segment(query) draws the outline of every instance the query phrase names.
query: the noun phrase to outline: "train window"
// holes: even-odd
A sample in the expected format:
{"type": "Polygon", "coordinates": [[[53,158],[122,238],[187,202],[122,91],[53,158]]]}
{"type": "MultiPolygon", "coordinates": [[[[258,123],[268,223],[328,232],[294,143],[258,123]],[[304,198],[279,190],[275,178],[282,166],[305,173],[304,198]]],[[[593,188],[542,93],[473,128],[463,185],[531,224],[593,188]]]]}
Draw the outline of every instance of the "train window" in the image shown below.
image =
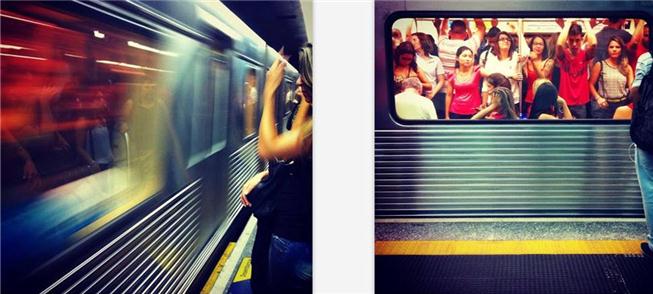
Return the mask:
{"type": "Polygon", "coordinates": [[[301,101],[298,101],[298,97],[295,93],[295,87],[293,82],[287,80],[286,85],[286,91],[284,97],[284,107],[285,111],[284,112],[287,116],[294,109],[295,105],[299,103],[301,101]]]}
{"type": "Polygon", "coordinates": [[[258,114],[257,113],[259,98],[259,94],[257,88],[257,82],[256,70],[252,68],[249,68],[246,73],[244,87],[242,107],[243,109],[243,128],[244,132],[243,137],[247,137],[253,134],[257,129],[258,114]]]}
{"type": "Polygon", "coordinates": [[[211,64],[212,70],[211,76],[213,83],[214,106],[213,113],[213,127],[212,142],[213,144],[211,152],[216,152],[224,148],[226,143],[227,129],[228,98],[229,96],[229,69],[227,64],[223,61],[214,59],[211,64]]]}
{"type": "Polygon", "coordinates": [[[171,121],[171,105],[179,77],[177,70],[193,54],[184,54],[181,48],[196,48],[194,40],[175,34],[154,34],[120,21],[103,22],[91,17],[60,10],[58,6],[35,2],[5,3],[0,13],[2,41],[0,50],[2,121],[2,189],[3,211],[10,211],[13,204],[34,201],[73,201],[77,206],[42,218],[44,231],[79,231],[80,227],[70,227],[83,222],[89,233],[157,193],[163,187],[166,155],[175,146],[165,144],[174,136],[171,121]],[[100,213],[84,214],[89,206],[100,213]],[[71,222],[76,216],[81,220],[71,222]]]}
{"type": "Polygon", "coordinates": [[[213,111],[215,106],[212,88],[214,83],[211,79],[210,73],[214,69],[208,67],[206,60],[208,58],[205,54],[206,50],[201,50],[197,55],[195,66],[195,70],[193,100],[191,126],[191,156],[189,160],[189,167],[201,161],[209,155],[212,144],[213,111]]]}
{"type": "Polygon", "coordinates": [[[418,13],[419,17],[404,17],[390,20],[386,35],[389,87],[395,115],[401,120],[465,120],[488,119],[492,120],[587,119],[607,121],[629,120],[632,112],[629,89],[634,79],[638,57],[649,49],[649,28],[643,18],[606,19],[600,18],[546,18],[542,17],[512,18],[464,18],[459,15],[451,18],[435,13],[418,13]]]}

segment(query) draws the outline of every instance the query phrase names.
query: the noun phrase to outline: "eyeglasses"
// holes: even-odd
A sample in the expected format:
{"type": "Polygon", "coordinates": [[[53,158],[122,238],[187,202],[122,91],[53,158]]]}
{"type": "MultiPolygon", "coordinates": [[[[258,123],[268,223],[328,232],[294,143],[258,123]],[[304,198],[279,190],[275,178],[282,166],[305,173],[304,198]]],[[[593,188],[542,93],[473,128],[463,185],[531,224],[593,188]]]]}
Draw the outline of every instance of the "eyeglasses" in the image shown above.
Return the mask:
{"type": "Polygon", "coordinates": [[[498,41],[511,41],[511,39],[509,38],[504,38],[506,37],[502,38],[498,38],[498,41]]]}

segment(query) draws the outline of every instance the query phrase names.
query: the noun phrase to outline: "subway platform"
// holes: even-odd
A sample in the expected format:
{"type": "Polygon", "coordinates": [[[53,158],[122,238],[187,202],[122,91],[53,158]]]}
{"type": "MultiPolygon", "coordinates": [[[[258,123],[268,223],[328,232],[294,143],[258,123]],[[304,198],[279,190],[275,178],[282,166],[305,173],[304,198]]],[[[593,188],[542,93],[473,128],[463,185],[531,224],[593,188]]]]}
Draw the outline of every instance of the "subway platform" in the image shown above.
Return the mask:
{"type": "Polygon", "coordinates": [[[640,244],[645,240],[646,228],[644,219],[622,218],[462,218],[458,219],[393,219],[377,220],[375,226],[375,293],[617,293],[653,293],[653,260],[642,255],[640,244]]]}

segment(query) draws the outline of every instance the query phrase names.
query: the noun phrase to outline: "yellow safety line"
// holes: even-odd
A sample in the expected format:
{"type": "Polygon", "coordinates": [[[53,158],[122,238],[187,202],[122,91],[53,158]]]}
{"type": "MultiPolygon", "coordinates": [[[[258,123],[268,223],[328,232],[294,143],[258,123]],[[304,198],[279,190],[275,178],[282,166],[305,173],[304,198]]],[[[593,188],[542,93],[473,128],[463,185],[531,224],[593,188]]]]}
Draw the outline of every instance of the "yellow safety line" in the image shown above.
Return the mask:
{"type": "Polygon", "coordinates": [[[202,294],[209,294],[214,285],[219,275],[232,252],[235,247],[236,243],[234,242],[230,242],[224,252],[219,261],[215,267],[207,282],[200,292],[202,294]]]}
{"type": "Polygon", "coordinates": [[[375,255],[513,255],[536,254],[640,254],[640,240],[521,240],[517,241],[465,240],[448,240],[444,241],[375,241],[375,255]]]}

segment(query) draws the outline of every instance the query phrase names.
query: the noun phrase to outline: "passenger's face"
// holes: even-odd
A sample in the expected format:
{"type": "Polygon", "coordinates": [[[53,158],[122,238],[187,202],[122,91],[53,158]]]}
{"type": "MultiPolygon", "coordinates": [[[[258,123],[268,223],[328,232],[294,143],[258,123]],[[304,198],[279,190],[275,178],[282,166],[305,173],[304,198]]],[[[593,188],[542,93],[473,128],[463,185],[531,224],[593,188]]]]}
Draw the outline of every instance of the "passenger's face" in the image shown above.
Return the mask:
{"type": "Polygon", "coordinates": [[[498,43],[499,49],[509,49],[512,41],[510,37],[502,34],[498,36],[498,43]]]}
{"type": "Polygon", "coordinates": [[[412,36],[410,40],[410,41],[413,46],[415,50],[417,50],[421,48],[421,44],[417,36],[412,36]]]}
{"type": "Polygon", "coordinates": [[[575,35],[573,36],[569,36],[567,42],[570,49],[575,53],[580,47],[582,43],[582,36],[580,35],[575,35]]]}
{"type": "Polygon", "coordinates": [[[535,37],[532,44],[533,50],[535,52],[539,55],[540,55],[543,53],[544,49],[544,40],[538,37],[535,37]]]}
{"type": "Polygon", "coordinates": [[[621,52],[622,49],[620,44],[618,42],[614,41],[610,41],[608,45],[608,51],[609,57],[613,58],[617,58],[620,56],[621,52]]]}
{"type": "Polygon", "coordinates": [[[412,54],[401,54],[399,58],[399,61],[400,65],[405,66],[409,66],[412,62],[414,58],[414,55],[412,54]]]}
{"type": "Polygon", "coordinates": [[[473,53],[471,51],[467,50],[466,50],[462,52],[458,58],[458,60],[461,65],[468,66],[472,66],[474,61],[473,53]]]}

